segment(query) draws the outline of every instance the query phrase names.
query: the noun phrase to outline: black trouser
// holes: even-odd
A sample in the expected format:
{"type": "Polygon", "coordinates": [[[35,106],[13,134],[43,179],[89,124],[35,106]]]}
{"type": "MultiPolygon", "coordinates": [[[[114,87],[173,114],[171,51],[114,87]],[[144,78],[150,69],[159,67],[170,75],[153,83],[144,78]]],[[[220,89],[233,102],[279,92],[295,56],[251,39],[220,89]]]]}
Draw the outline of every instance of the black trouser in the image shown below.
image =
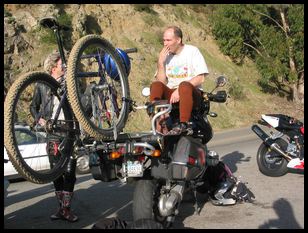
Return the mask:
{"type": "MultiPolygon", "coordinates": [[[[75,183],[76,181],[76,172],[75,174],[76,166],[76,159],[71,157],[70,158],[68,164],[63,174],[53,181],[55,189],[55,191],[64,191],[73,192],[75,183]]],[[[59,141],[48,140],[47,145],[48,145],[48,149],[49,161],[52,169],[55,165],[56,165],[60,158],[60,152],[55,148],[59,145],[59,141]]]]}

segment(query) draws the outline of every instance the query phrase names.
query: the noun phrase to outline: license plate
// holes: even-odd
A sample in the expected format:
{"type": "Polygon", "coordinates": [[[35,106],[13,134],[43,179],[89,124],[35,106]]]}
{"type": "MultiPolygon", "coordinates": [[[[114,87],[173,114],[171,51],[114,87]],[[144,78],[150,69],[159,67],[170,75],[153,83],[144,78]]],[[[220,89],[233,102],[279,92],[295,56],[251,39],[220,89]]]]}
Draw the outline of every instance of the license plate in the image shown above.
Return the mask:
{"type": "Polygon", "coordinates": [[[123,169],[126,173],[128,178],[129,177],[142,177],[143,175],[143,168],[142,164],[138,161],[128,161],[125,163],[123,163],[123,169]]]}

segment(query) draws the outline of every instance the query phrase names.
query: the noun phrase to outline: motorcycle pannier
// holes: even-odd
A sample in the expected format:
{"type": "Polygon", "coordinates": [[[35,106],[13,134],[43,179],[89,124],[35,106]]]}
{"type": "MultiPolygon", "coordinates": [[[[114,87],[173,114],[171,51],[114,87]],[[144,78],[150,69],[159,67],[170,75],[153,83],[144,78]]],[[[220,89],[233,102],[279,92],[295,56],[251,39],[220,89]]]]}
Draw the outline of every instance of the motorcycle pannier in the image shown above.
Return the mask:
{"type": "Polygon", "coordinates": [[[186,136],[182,136],[178,142],[175,150],[174,157],[172,164],[171,174],[173,179],[188,180],[194,179],[201,174],[205,167],[205,146],[192,137],[186,136]]]}
{"type": "Polygon", "coordinates": [[[114,163],[105,159],[99,161],[99,159],[97,158],[95,159],[91,159],[89,164],[92,175],[95,180],[100,180],[105,182],[109,182],[117,179],[116,173],[119,171],[121,167],[114,163]]]}

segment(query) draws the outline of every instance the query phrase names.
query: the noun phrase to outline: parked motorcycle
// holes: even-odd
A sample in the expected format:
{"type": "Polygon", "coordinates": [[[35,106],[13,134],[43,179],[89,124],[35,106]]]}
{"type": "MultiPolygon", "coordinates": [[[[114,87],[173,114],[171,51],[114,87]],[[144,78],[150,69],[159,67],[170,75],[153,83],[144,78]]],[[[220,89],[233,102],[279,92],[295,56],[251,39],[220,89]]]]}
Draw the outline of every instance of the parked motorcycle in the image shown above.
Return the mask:
{"type": "Polygon", "coordinates": [[[259,169],[264,175],[275,177],[281,176],[285,175],[288,171],[287,165],[290,160],[296,158],[304,159],[304,124],[300,121],[292,117],[286,115],[280,114],[261,114],[261,119],[258,123],[267,127],[274,128],[277,132],[271,132],[269,135],[257,125],[253,125],[252,129],[257,135],[263,141],[258,150],[257,155],[257,161],[259,169]]]}
{"type": "Polygon", "coordinates": [[[214,135],[207,116],[216,117],[216,113],[210,111],[210,102],[224,103],[227,98],[227,93],[223,90],[212,93],[216,88],[224,86],[227,80],[223,75],[216,79],[216,87],[210,92],[203,92],[203,101],[199,109],[193,111],[190,123],[194,132],[191,136],[182,135],[172,136],[165,133],[178,122],[179,111],[175,106],[163,100],[142,106],[136,108],[145,108],[152,118],[151,123],[152,130],[150,133],[124,134],[119,134],[115,145],[110,144],[114,151],[102,150],[90,163],[91,171],[94,178],[99,180],[108,181],[120,178],[135,184],[133,203],[133,215],[134,221],[141,219],[153,219],[161,223],[166,227],[171,226],[178,212],[185,190],[192,190],[195,200],[195,212],[199,214],[200,206],[196,196],[197,191],[210,192],[213,204],[220,205],[227,205],[234,204],[244,196],[248,197],[247,193],[241,182],[234,177],[231,172],[227,173],[223,163],[219,161],[219,155],[214,151],[209,151],[206,145],[214,135]],[[205,180],[213,174],[208,167],[218,171],[215,183],[216,187],[205,187],[205,180]],[[222,173],[225,178],[222,183],[217,179],[222,173]],[[229,191],[228,196],[224,196],[229,191]]]}

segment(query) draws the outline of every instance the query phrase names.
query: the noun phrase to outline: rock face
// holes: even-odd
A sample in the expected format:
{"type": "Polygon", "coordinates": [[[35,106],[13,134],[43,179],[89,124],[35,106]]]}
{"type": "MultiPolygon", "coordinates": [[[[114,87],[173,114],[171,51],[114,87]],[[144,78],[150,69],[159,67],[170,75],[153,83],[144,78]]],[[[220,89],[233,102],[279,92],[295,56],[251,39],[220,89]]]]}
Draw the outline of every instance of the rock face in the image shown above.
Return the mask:
{"type": "MultiPolygon", "coordinates": [[[[128,12],[134,12],[131,5],[101,5],[97,4],[93,5],[82,5],[76,4],[72,5],[42,4],[33,4],[29,5],[23,4],[5,4],[4,9],[4,83],[6,87],[9,87],[19,74],[32,70],[39,70],[47,53],[57,48],[55,41],[52,44],[49,39],[49,44],[44,41],[44,35],[49,33],[40,30],[39,23],[40,18],[48,16],[53,16],[60,18],[68,15],[71,22],[71,30],[70,34],[66,34],[65,44],[68,44],[68,50],[80,38],[88,34],[102,34],[104,28],[109,28],[106,32],[104,36],[115,35],[114,38],[117,38],[125,28],[130,29],[125,25],[123,27],[122,23],[128,21],[124,19],[128,16],[128,12]],[[126,9],[131,8],[130,11],[126,9]]],[[[52,36],[51,31],[49,35],[52,36]]]]}
{"type": "MultiPolygon", "coordinates": [[[[33,71],[42,69],[42,64],[48,53],[57,48],[56,41],[53,37],[52,32],[39,28],[39,22],[40,18],[48,16],[53,16],[63,21],[70,23],[71,31],[64,34],[65,49],[69,51],[78,39],[88,34],[97,34],[101,35],[107,39],[116,47],[123,48],[138,47],[138,54],[133,56],[138,56],[142,59],[136,59],[137,64],[143,66],[142,70],[135,70],[135,76],[142,78],[149,73],[153,74],[155,71],[155,63],[161,44],[161,33],[164,28],[169,25],[179,25],[185,33],[190,35],[185,37],[186,42],[198,45],[205,40],[205,31],[200,27],[196,27],[188,22],[176,16],[171,5],[148,5],[152,11],[141,11],[133,4],[28,4],[4,4],[4,72],[5,76],[4,83],[8,88],[19,75],[28,71],[33,71]]],[[[200,13],[199,16],[205,18],[200,13]]],[[[192,12],[187,15],[193,15],[192,12]]],[[[189,12],[188,8],[185,12],[189,12]]]]}

